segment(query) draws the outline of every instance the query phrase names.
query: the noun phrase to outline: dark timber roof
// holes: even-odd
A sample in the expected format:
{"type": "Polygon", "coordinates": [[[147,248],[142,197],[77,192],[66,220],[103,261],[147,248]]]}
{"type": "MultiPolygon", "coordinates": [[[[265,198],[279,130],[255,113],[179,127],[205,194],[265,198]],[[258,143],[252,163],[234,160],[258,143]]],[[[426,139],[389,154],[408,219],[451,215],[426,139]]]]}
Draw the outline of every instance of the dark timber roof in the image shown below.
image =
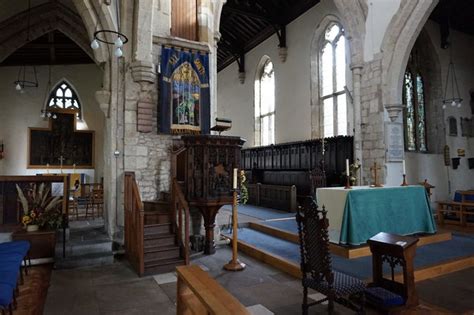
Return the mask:
{"type": "Polygon", "coordinates": [[[218,71],[222,70],[236,60],[241,55],[249,51],[275,33],[280,29],[298,17],[319,2],[319,0],[228,0],[223,8],[220,25],[221,39],[218,45],[218,71]]]}

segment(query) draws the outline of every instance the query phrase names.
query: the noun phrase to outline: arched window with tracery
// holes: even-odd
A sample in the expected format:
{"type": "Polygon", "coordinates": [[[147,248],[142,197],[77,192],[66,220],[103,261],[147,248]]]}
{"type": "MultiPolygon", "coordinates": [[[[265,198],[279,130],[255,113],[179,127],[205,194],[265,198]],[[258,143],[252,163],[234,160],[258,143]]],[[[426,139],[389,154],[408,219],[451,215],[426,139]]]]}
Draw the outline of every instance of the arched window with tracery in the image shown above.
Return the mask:
{"type": "Polygon", "coordinates": [[[47,106],[48,112],[56,110],[69,110],[77,112],[79,118],[81,118],[81,105],[77,94],[73,88],[66,81],[62,81],[51,91],[47,106]]]}
{"type": "Polygon", "coordinates": [[[322,113],[323,133],[324,137],[329,137],[348,134],[348,113],[346,95],[346,46],[343,26],[336,23],[331,23],[326,29],[322,39],[319,53],[320,63],[319,71],[320,79],[320,104],[322,104],[322,113]]]}
{"type": "Polygon", "coordinates": [[[403,103],[405,104],[404,117],[404,125],[405,147],[406,151],[413,151],[426,152],[427,150],[426,137],[426,125],[425,94],[425,88],[423,78],[419,71],[413,71],[411,67],[407,67],[404,78],[403,91],[403,103]]]}
{"type": "Polygon", "coordinates": [[[263,146],[273,144],[275,143],[275,89],[274,68],[270,58],[264,57],[257,73],[257,79],[255,83],[255,146],[259,145],[263,146]]]}

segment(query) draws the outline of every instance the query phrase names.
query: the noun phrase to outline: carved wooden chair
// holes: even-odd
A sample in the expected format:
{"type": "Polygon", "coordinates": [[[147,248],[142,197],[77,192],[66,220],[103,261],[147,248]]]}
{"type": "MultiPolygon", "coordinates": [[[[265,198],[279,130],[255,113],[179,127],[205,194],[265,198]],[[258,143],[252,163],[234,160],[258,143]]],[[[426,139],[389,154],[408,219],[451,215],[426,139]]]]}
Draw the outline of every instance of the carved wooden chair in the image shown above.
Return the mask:
{"type": "Polygon", "coordinates": [[[328,221],[326,217],[327,212],[324,207],[319,211],[314,199],[308,198],[303,205],[298,208],[296,219],[297,219],[300,244],[303,297],[302,309],[303,314],[308,314],[308,307],[327,301],[328,301],[328,310],[331,314],[334,308],[334,301],[352,309],[360,313],[364,313],[364,294],[365,284],[357,278],[332,270],[331,263],[331,258],[329,250],[328,221]],[[308,288],[314,289],[327,297],[312,303],[308,303],[308,288]],[[356,300],[360,300],[357,305],[356,300]]]}
{"type": "Polygon", "coordinates": [[[316,198],[316,189],[318,188],[327,187],[327,183],[324,165],[324,163],[321,159],[320,165],[313,169],[309,171],[310,180],[311,184],[311,195],[315,200],[316,198]]]}

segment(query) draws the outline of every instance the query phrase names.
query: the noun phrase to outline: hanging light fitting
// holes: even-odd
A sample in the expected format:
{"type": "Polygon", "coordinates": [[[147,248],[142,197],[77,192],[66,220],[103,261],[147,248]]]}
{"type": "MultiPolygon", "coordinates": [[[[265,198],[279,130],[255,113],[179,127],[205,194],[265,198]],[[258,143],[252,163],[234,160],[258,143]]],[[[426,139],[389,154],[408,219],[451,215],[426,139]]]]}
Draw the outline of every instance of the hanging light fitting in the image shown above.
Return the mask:
{"type": "MultiPolygon", "coordinates": [[[[19,91],[23,92],[23,89],[28,88],[33,88],[31,87],[37,88],[39,84],[38,83],[36,68],[33,64],[32,69],[32,71],[27,71],[27,65],[24,63],[20,68],[18,73],[17,80],[13,82],[17,91],[19,91]],[[32,79],[28,79],[27,76],[27,72],[32,72],[34,76],[34,81],[32,77],[32,79]]],[[[26,43],[29,43],[30,40],[29,36],[30,26],[30,13],[31,5],[30,0],[28,0],[27,21],[27,34],[26,43]]]]}
{"type": "Polygon", "coordinates": [[[120,32],[120,23],[119,4],[117,0],[115,2],[116,9],[117,31],[104,29],[98,31],[98,24],[96,24],[96,29],[94,33],[94,38],[91,43],[91,48],[95,50],[99,48],[101,43],[103,43],[114,46],[114,54],[116,57],[120,57],[123,55],[122,46],[128,42],[128,38],[124,34],[120,32]],[[113,42],[108,40],[107,37],[116,38],[113,42]]]}

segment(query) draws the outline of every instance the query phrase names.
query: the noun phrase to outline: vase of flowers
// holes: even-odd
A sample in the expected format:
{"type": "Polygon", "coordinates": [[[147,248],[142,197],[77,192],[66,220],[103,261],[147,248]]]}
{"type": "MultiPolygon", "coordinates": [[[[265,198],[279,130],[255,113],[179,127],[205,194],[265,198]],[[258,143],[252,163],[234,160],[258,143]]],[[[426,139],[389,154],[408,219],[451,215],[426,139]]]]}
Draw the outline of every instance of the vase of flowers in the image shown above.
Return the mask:
{"type": "Polygon", "coordinates": [[[58,207],[62,201],[61,196],[51,197],[49,188],[45,189],[45,184],[42,183],[38,186],[34,184],[23,191],[17,184],[16,187],[18,193],[18,197],[23,209],[23,215],[21,221],[28,232],[36,231],[41,227],[46,227],[50,229],[56,229],[60,227],[62,223],[62,215],[61,211],[58,207]]]}
{"type": "Polygon", "coordinates": [[[350,176],[349,178],[351,186],[356,186],[357,184],[357,180],[359,172],[360,167],[361,167],[360,161],[359,159],[355,159],[357,160],[352,164],[349,167],[350,176]]]}

